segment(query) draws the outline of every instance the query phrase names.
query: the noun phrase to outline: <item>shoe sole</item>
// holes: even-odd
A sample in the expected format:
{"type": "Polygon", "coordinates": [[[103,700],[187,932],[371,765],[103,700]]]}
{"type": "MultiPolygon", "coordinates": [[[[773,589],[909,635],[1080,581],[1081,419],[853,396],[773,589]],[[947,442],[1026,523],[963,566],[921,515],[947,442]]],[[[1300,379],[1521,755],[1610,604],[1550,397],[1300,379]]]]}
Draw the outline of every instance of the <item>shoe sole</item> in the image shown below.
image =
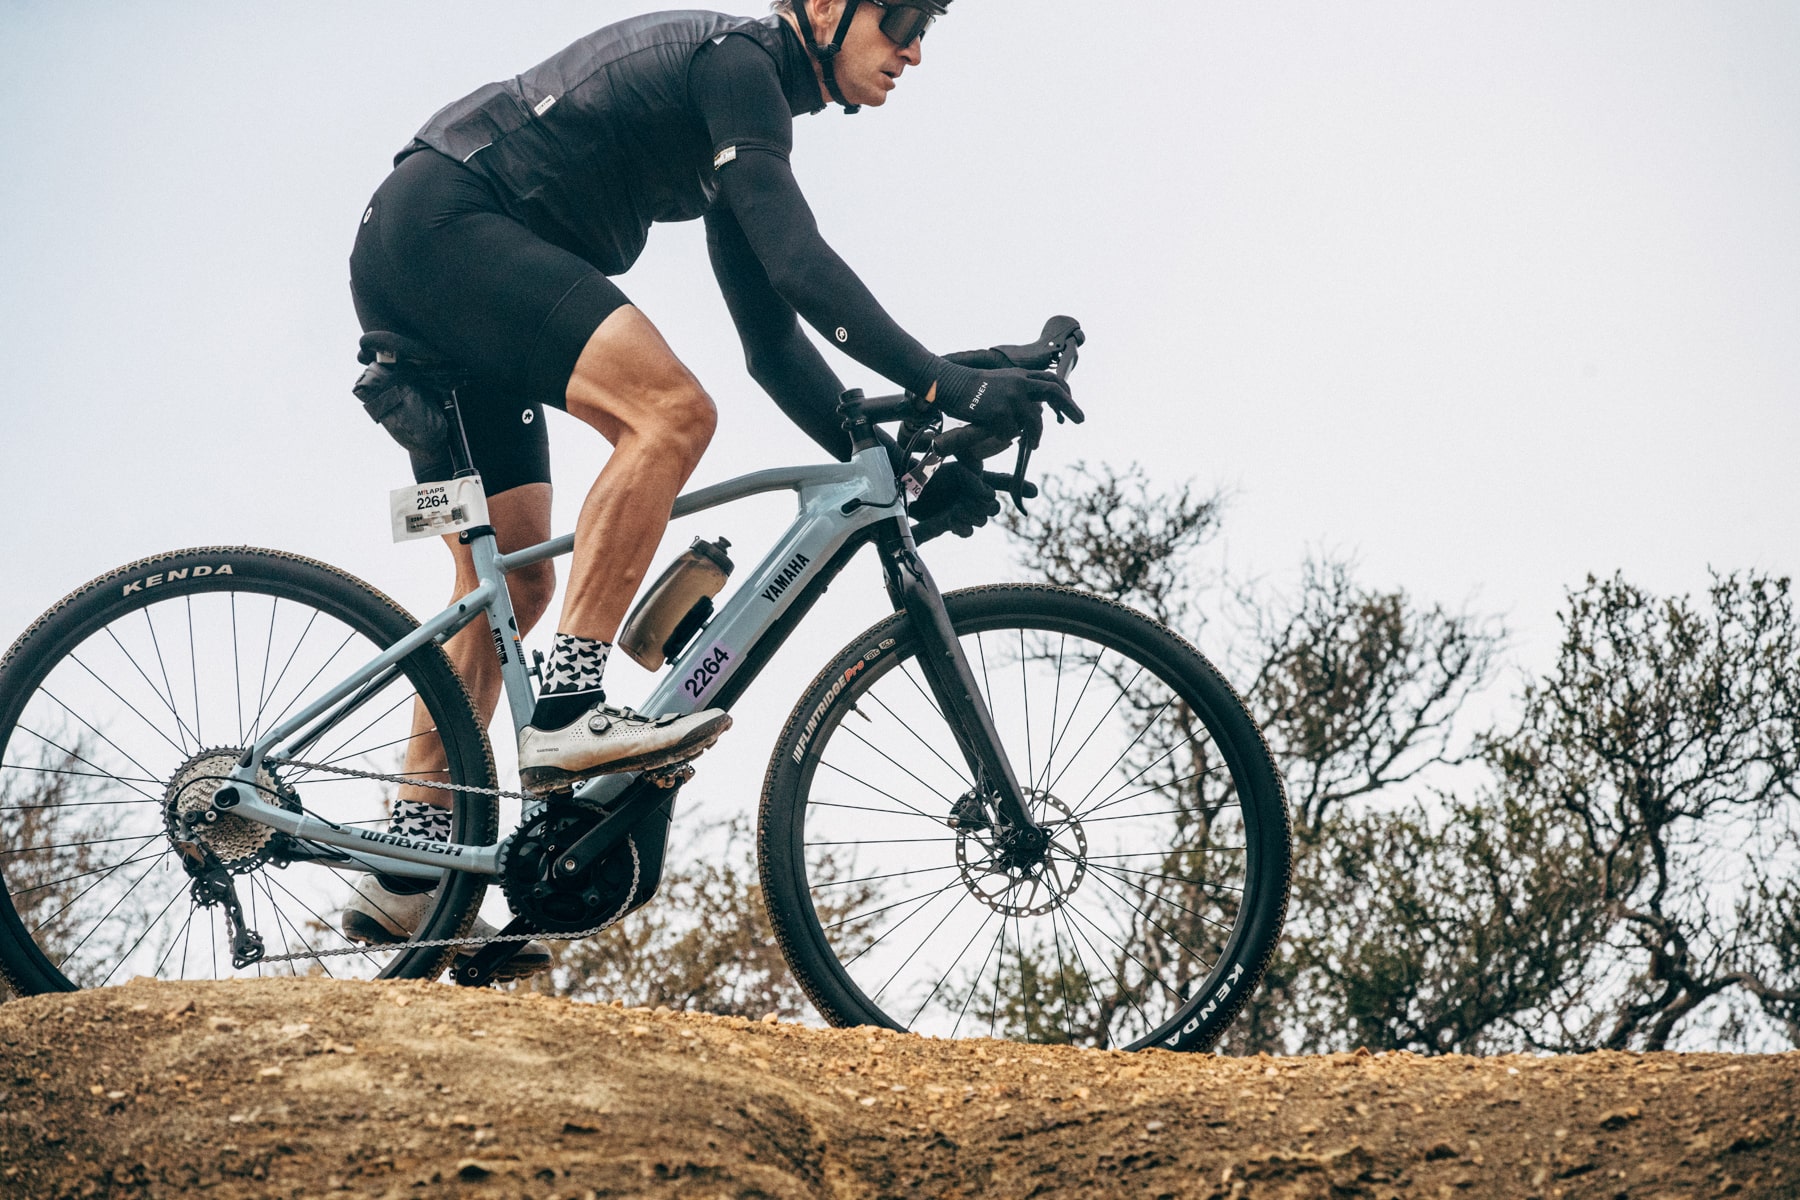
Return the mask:
{"type": "MultiPolygon", "coordinates": [[[[409,939],[398,936],[374,919],[360,912],[349,911],[344,914],[341,925],[343,932],[350,940],[364,944],[386,946],[402,944],[409,939]]],[[[520,943],[520,948],[492,977],[497,980],[511,980],[525,977],[547,969],[551,964],[549,956],[533,955],[522,957],[525,943],[520,943]]],[[[458,953],[456,957],[459,964],[472,957],[471,953],[458,953]]]]}
{"type": "Polygon", "coordinates": [[[730,716],[723,716],[719,721],[699,729],[685,741],[665,749],[601,763],[579,771],[550,766],[525,768],[520,771],[521,788],[537,797],[570,790],[577,784],[602,775],[655,770],[693,759],[715,744],[731,726],[730,716]]]}

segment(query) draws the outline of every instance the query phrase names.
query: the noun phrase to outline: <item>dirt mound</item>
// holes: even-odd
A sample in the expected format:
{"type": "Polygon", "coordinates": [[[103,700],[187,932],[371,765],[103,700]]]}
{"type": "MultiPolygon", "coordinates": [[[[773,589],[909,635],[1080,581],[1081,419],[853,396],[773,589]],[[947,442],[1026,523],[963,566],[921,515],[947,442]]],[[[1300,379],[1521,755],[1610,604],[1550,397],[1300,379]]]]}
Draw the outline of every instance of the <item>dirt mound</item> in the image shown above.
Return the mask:
{"type": "Polygon", "coordinates": [[[1800,1054],[1760,1057],[1601,1054],[1583,1058],[1424,1059],[1406,1055],[1235,1059],[936,1041],[867,1030],[828,1031],[727,1018],[602,1007],[432,985],[270,980],[229,984],[138,984],[0,1005],[0,1197],[300,1196],[332,1191],[367,1196],[917,1197],[921,1196],[1370,1197],[1659,1197],[1800,1195],[1800,1054]]]}

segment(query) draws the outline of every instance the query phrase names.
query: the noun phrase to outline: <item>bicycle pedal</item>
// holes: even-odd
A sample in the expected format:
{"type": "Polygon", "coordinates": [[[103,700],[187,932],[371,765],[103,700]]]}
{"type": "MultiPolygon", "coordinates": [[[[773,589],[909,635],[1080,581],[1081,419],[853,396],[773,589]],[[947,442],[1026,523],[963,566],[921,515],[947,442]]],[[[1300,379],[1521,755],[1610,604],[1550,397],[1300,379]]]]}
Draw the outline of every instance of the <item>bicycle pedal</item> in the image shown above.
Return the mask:
{"type": "Polygon", "coordinates": [[[643,777],[654,786],[665,789],[671,789],[685,784],[694,777],[695,770],[691,763],[683,762],[645,772],[643,777]]]}

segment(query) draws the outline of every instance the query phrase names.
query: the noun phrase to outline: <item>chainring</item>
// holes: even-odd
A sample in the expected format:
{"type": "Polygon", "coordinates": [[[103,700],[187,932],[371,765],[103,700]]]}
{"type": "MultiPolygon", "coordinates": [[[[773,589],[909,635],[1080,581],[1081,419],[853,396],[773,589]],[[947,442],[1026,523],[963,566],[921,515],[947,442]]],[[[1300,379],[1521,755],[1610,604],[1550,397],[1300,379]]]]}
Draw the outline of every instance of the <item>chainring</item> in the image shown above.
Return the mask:
{"type": "Polygon", "coordinates": [[[576,932],[590,928],[623,908],[635,889],[637,876],[634,841],[628,836],[605,857],[574,877],[559,880],[551,872],[556,859],[602,819],[596,812],[551,808],[528,821],[503,843],[499,856],[500,886],[513,914],[532,920],[538,931],[551,934],[576,932]]]}

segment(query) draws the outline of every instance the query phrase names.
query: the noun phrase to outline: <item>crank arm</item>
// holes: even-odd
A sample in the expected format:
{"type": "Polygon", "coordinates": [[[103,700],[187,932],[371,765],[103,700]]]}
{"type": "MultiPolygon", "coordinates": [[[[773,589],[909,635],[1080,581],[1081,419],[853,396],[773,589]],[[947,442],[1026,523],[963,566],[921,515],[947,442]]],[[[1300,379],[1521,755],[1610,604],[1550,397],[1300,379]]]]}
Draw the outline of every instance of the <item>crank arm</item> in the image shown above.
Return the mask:
{"type": "Polygon", "coordinates": [[[646,776],[640,776],[627,787],[622,798],[604,815],[596,826],[583,835],[558,857],[552,868],[553,877],[564,879],[578,875],[609,853],[624,840],[641,821],[669,800],[668,790],[655,784],[646,776]]]}
{"type": "Polygon", "coordinates": [[[954,631],[934,580],[915,552],[907,521],[901,520],[883,529],[879,542],[890,594],[897,608],[906,613],[920,647],[918,660],[931,692],[944,713],[978,788],[992,793],[1004,823],[1016,829],[1036,831],[1038,827],[1030,815],[1021,788],[1000,740],[992,717],[954,631]]]}
{"type": "MultiPolygon", "coordinates": [[[[460,986],[479,987],[487,985],[495,975],[521,948],[521,943],[508,941],[494,941],[484,946],[453,972],[456,983],[460,986]]],[[[539,932],[532,921],[525,917],[515,916],[500,933],[501,937],[533,934],[539,932]]]]}

